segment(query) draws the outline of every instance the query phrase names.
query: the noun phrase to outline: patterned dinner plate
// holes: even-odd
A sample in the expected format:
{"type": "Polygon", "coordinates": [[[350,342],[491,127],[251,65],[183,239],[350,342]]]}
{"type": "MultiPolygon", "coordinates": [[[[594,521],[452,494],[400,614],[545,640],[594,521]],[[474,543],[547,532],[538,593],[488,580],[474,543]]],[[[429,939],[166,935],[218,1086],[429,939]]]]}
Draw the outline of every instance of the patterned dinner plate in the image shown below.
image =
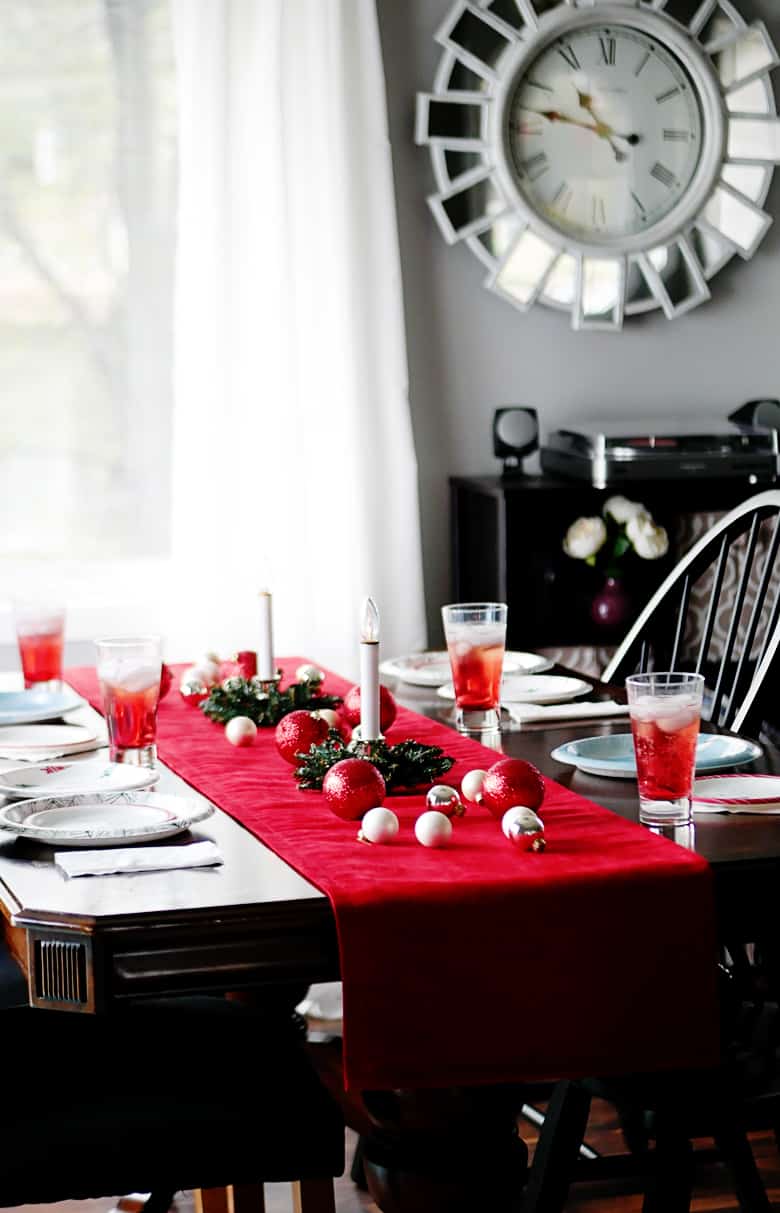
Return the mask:
{"type": "Polygon", "coordinates": [[[757,813],[780,814],[780,777],[776,775],[758,774],[730,774],[700,777],[694,781],[692,804],[695,811],[718,813],[757,813]]]}
{"type": "Polygon", "coordinates": [[[182,832],[214,813],[214,805],[177,796],[146,791],[132,792],[128,791],[105,795],[79,795],[13,802],[0,809],[0,829],[38,842],[60,847],[98,847],[117,846],[160,840],[182,832]]]}
{"type": "Polygon", "coordinates": [[[99,794],[148,788],[159,781],[159,772],[148,768],[97,760],[68,763],[53,761],[36,765],[30,764],[0,772],[0,793],[11,799],[38,799],[77,794],[99,794]]]}
{"type": "MultiPolygon", "coordinates": [[[[447,682],[451,677],[451,668],[448,653],[444,651],[426,651],[383,661],[380,666],[380,673],[418,686],[437,687],[447,682]]],[[[538,654],[518,651],[506,651],[503,668],[505,674],[535,674],[551,668],[554,663],[538,654]]]]}

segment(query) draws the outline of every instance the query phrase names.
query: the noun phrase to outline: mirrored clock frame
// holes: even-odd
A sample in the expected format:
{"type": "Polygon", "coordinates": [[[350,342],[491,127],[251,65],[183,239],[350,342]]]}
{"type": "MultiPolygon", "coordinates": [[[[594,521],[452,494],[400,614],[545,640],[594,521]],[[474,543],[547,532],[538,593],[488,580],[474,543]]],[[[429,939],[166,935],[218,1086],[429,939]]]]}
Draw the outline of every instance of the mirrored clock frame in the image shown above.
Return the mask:
{"type": "Polygon", "coordinates": [[[709,300],[711,279],[735,256],[748,261],[756,252],[773,219],[763,209],[780,154],[780,127],[770,75],[780,58],[763,22],[748,23],[730,0],[457,0],[435,37],[443,49],[432,92],[417,95],[416,142],[429,147],[437,191],[427,200],[447,243],[467,245],[488,270],[484,285],[523,312],[538,304],[570,313],[573,329],[620,331],[626,318],[659,309],[671,320],[709,300]],[[507,115],[520,81],[545,50],[572,31],[611,24],[651,36],[676,58],[694,82],[702,116],[703,140],[697,170],[679,202],[645,231],[607,239],[579,238],[556,224],[526,195],[513,165],[507,135],[507,115]]]}

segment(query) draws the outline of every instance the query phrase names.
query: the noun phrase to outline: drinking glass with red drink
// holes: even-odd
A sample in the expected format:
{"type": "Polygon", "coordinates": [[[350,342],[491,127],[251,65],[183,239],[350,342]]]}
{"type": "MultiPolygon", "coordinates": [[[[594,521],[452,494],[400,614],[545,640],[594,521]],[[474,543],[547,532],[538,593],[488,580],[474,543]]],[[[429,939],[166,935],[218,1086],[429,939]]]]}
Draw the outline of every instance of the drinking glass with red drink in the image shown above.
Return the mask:
{"type": "Polygon", "coordinates": [[[97,640],[97,668],[109,736],[110,754],[112,761],[152,767],[156,760],[156,734],[162,663],[160,637],[141,637],[97,640]]]}
{"type": "Polygon", "coordinates": [[[16,631],[25,688],[35,687],[55,691],[61,690],[65,614],[65,608],[58,606],[20,601],[14,601],[14,612],[16,631]]]}
{"type": "Polygon", "coordinates": [[[704,685],[704,678],[696,673],[656,672],[629,677],[626,682],[638,777],[641,823],[654,826],[670,826],[689,825],[692,819],[691,800],[704,685]]]}
{"type": "Polygon", "coordinates": [[[507,605],[503,603],[461,603],[442,606],[444,630],[453,678],[456,707],[456,726],[462,732],[482,732],[498,730],[500,723],[500,693],[505,647],[507,605]]]}

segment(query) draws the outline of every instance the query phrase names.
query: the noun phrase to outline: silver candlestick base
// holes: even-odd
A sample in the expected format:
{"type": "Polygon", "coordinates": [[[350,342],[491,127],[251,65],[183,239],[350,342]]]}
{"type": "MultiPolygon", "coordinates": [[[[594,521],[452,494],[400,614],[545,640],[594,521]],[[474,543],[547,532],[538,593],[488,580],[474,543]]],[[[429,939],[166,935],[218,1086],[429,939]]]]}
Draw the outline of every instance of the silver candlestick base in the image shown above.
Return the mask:
{"type": "Polygon", "coordinates": [[[265,679],[255,675],[252,680],[253,685],[258,689],[267,693],[273,690],[277,690],[281,681],[282,675],[282,671],[278,670],[271,678],[265,679]]]}

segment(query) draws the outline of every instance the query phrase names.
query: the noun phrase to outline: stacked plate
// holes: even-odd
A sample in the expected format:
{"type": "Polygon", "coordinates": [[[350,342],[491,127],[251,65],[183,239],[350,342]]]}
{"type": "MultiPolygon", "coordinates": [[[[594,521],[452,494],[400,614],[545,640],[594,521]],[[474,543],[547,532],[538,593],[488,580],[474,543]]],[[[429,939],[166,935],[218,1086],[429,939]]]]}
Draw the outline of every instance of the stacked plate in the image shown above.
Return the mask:
{"type": "MultiPolygon", "coordinates": [[[[426,651],[383,661],[380,666],[380,672],[389,677],[394,677],[411,684],[426,687],[439,687],[451,677],[451,668],[448,653],[444,651],[426,651]]],[[[517,651],[506,651],[504,659],[504,674],[518,674],[529,675],[550,669],[553,663],[547,659],[537,654],[517,651]]]]}
{"type": "MultiPolygon", "coordinates": [[[[589,683],[581,679],[565,676],[539,674],[533,675],[511,674],[503,676],[501,687],[501,703],[520,703],[542,705],[558,704],[568,702],[588,693],[592,689],[589,683]]],[[[453,682],[449,682],[437,689],[437,694],[444,699],[455,699],[453,682]]]]}
{"type": "MultiPolygon", "coordinates": [[[[594,775],[628,779],[636,779],[636,767],[632,733],[623,733],[588,737],[567,742],[551,751],[551,757],[561,763],[573,765],[582,771],[594,775]]],[[[762,753],[761,746],[748,740],[733,736],[701,733],[697,741],[695,771],[715,771],[749,763],[760,757],[762,753]]]]}
{"type": "Polygon", "coordinates": [[[146,768],[116,763],[89,760],[70,763],[56,761],[39,764],[28,764],[0,772],[0,793],[9,799],[37,799],[54,798],[72,794],[86,794],[101,795],[149,788],[159,780],[159,772],[146,768]]]}
{"type": "Polygon", "coordinates": [[[756,774],[704,776],[694,781],[692,802],[694,811],[704,813],[737,813],[780,814],[780,777],[774,775],[756,774]]]}
{"type": "Polygon", "coordinates": [[[84,701],[72,692],[53,692],[33,688],[26,690],[0,692],[0,726],[21,725],[56,719],[74,711],[84,706],[84,701]]]}
{"type": "Polygon", "coordinates": [[[157,841],[185,831],[193,825],[206,819],[214,812],[214,805],[181,797],[145,791],[126,791],[108,795],[77,795],[18,801],[0,808],[0,829],[30,840],[57,847],[105,847],[157,841]]]}

